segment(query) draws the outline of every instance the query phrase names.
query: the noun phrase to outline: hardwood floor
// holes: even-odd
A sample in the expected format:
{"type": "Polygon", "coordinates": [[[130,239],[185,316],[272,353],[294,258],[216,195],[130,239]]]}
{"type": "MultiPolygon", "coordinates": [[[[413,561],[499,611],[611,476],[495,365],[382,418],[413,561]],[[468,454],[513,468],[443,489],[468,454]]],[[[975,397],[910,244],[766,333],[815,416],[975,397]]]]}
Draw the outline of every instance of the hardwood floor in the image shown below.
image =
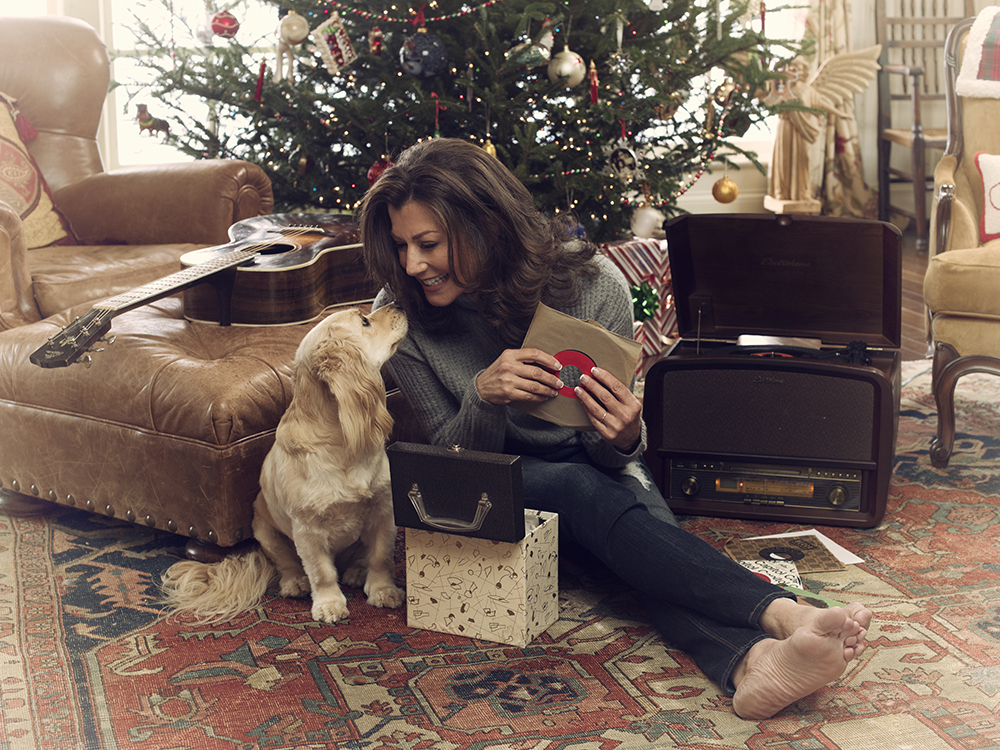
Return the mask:
{"type": "Polygon", "coordinates": [[[922,290],[923,280],[927,265],[928,257],[927,251],[918,251],[915,246],[915,238],[911,231],[903,233],[902,283],[901,354],[903,361],[923,359],[927,357],[927,351],[922,290]]]}

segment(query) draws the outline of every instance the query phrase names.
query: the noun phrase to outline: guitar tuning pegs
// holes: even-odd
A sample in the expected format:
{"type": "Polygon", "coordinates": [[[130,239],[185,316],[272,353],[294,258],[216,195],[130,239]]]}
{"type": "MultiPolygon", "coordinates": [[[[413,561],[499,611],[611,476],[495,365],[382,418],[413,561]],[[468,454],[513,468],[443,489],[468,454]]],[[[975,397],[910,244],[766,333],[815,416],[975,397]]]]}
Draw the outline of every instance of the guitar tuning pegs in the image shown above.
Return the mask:
{"type": "Polygon", "coordinates": [[[85,354],[77,361],[82,364],[83,364],[85,368],[89,368],[92,363],[92,359],[89,354],[85,354]]]}
{"type": "Polygon", "coordinates": [[[103,341],[109,345],[113,344],[116,340],[116,335],[109,335],[100,338],[99,341],[103,341]]]}

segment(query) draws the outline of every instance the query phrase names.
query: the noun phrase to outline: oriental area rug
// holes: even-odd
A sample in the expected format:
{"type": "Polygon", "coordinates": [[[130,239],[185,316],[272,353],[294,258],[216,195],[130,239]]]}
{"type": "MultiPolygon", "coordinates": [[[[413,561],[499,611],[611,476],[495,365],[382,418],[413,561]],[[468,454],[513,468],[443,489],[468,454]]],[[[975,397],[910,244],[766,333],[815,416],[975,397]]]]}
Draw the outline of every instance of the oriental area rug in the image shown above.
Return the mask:
{"type": "MultiPolygon", "coordinates": [[[[359,592],[348,590],[351,618],[332,627],[311,621],[308,601],[269,597],[260,607],[222,626],[192,626],[164,616],[157,602],[159,575],[181,555],[183,539],[60,506],[47,516],[0,520],[0,750],[230,750],[334,748],[376,750],[607,750],[633,748],[800,750],[984,750],[1000,746],[1000,379],[974,375],[958,382],[956,452],[946,470],[933,469],[927,455],[936,420],[928,362],[906,363],[894,473],[885,520],[872,530],[823,527],[818,530],[863,560],[839,572],[804,575],[804,587],[839,601],[860,600],[875,612],[869,647],[839,681],[760,723],[736,718],[729,700],[681,653],[650,628],[632,596],[612,575],[569,558],[560,561],[560,618],[524,649],[410,628],[404,612],[370,609],[359,592]]],[[[686,517],[685,526],[720,549],[730,540],[802,529],[792,524],[686,517]]]]}

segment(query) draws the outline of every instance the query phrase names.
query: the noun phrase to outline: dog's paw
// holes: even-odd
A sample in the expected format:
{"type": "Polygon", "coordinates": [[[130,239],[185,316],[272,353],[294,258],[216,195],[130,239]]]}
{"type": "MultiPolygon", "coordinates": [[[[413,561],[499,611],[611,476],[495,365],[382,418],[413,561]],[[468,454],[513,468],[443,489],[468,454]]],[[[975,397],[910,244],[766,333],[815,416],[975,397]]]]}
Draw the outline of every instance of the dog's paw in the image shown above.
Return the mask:
{"type": "Polygon", "coordinates": [[[309,595],[311,590],[308,578],[304,576],[284,578],[279,582],[279,592],[282,597],[303,598],[309,595]]]}
{"type": "Polygon", "coordinates": [[[341,593],[338,598],[330,598],[317,601],[314,600],[311,611],[313,619],[320,622],[335,623],[339,620],[346,618],[349,614],[346,599],[341,593]]]}
{"type": "Polygon", "coordinates": [[[388,586],[380,587],[372,591],[368,597],[367,601],[372,606],[386,608],[397,608],[401,606],[405,600],[405,592],[393,584],[388,586]]]}
{"type": "Polygon", "coordinates": [[[365,584],[367,576],[367,567],[361,564],[357,564],[349,567],[341,576],[341,581],[343,584],[351,587],[362,588],[365,584]]]}

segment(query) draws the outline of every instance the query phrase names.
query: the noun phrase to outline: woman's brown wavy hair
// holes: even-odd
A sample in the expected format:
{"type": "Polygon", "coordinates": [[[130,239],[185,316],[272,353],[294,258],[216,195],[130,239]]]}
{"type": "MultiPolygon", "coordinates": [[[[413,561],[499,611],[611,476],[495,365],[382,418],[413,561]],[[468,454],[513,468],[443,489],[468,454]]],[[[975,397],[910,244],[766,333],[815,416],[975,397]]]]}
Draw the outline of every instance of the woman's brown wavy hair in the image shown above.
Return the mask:
{"type": "Polygon", "coordinates": [[[597,275],[594,243],[573,241],[569,222],[547,220],[539,214],[528,191],[498,159],[467,140],[438,138],[421,142],[405,150],[394,165],[386,169],[364,197],[357,213],[369,275],[386,287],[414,324],[430,330],[448,330],[451,323],[450,309],[428,305],[419,282],[407,275],[400,263],[388,208],[397,209],[414,200],[431,210],[447,237],[451,269],[459,268],[465,291],[476,295],[479,312],[506,346],[520,346],[538,301],[559,308],[578,301],[578,277],[597,275]]]}

